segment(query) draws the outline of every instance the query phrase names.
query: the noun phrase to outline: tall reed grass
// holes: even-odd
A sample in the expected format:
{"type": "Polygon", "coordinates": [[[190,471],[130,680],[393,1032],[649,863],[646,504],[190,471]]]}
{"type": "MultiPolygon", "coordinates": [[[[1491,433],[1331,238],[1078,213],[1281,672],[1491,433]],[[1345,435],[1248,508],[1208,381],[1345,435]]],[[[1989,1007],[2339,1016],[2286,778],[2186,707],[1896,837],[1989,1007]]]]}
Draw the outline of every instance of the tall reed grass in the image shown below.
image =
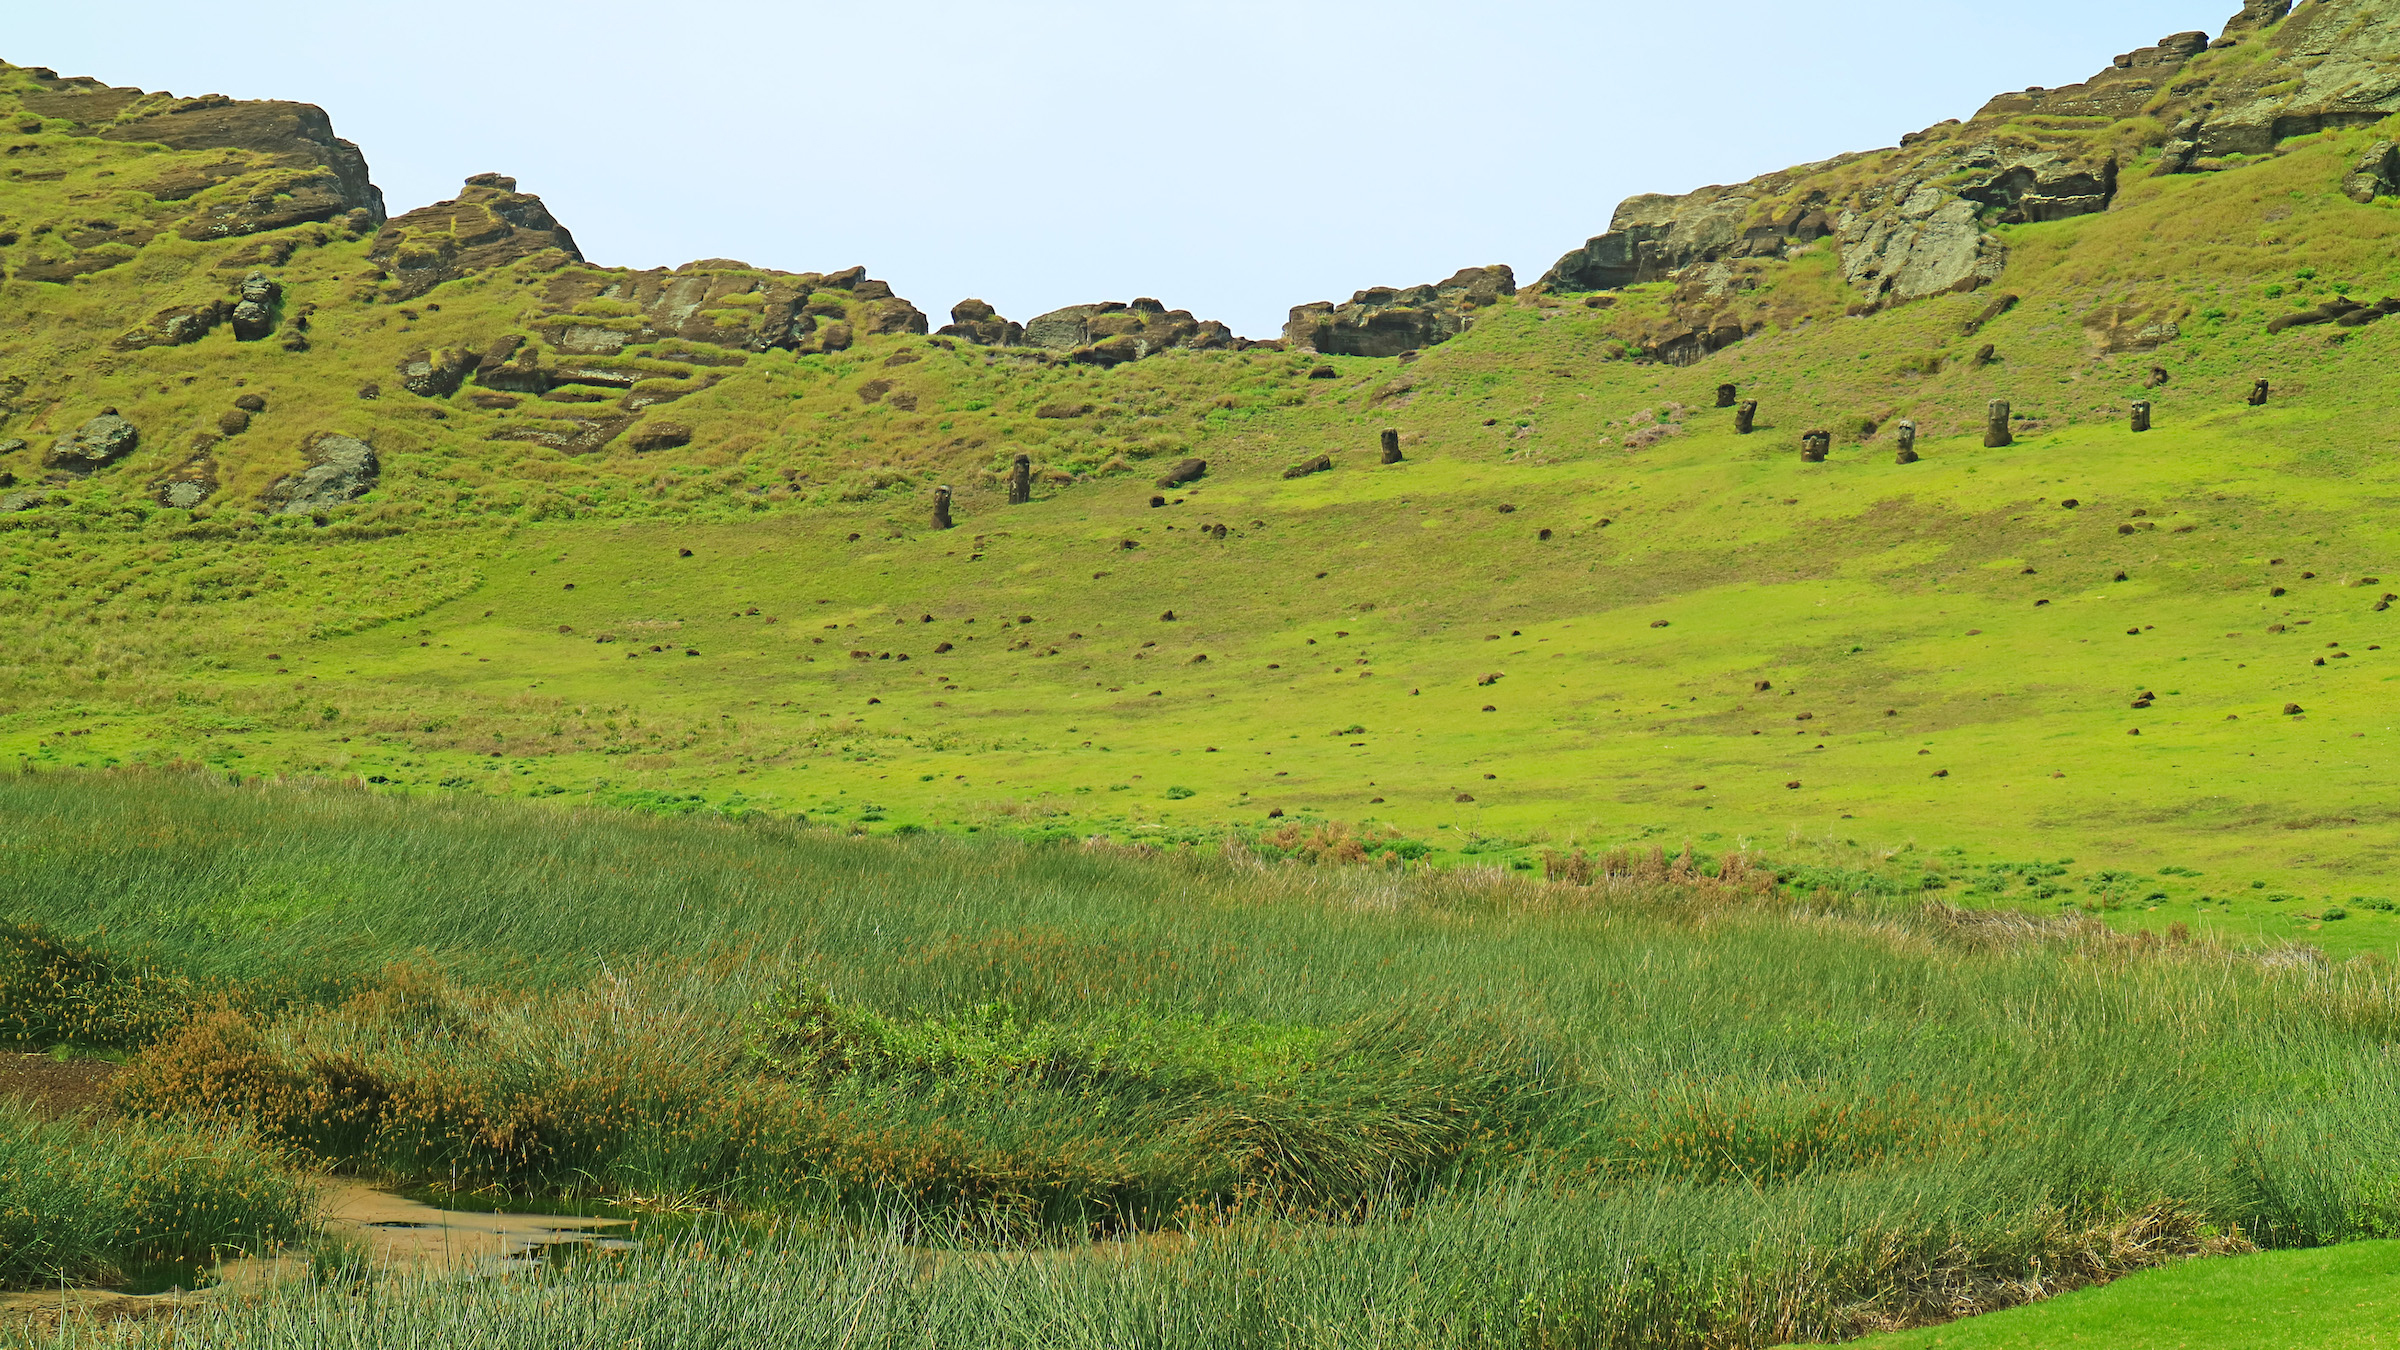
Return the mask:
{"type": "MultiPolygon", "coordinates": [[[[913,1283],[873,1273],[917,1259],[864,1242],[781,1245],[773,1262],[660,1267],[628,1286],[409,1292],[395,1321],[439,1340],[490,1319],[593,1328],[669,1288],[784,1291],[715,1294],[691,1327],[837,1318],[829,1344],[949,1344],[940,1327],[990,1329],[976,1344],[1194,1344],[1209,1324],[1256,1328],[1256,1345],[1759,1345],[1989,1308],[2184,1254],[2379,1235],[2400,1228],[2399,1088],[2386,1057],[2400,1014],[2383,966],[2217,949],[1881,897],[1782,893],[1751,860],[1562,884],[1510,877],[933,839],[852,841],[774,825],[572,815],[140,778],[105,782],[0,781],[0,917],[197,991],[190,1015],[135,1056],[118,1098],[133,1117],[240,1125],[317,1164],[412,1180],[452,1177],[527,1194],[599,1192],[990,1250],[936,1261],[913,1283]]],[[[390,1329],[343,1322],[366,1345],[390,1329]]]]}
{"type": "Polygon", "coordinates": [[[241,1129],[197,1130],[176,1126],[125,1123],[100,1133],[69,1123],[39,1121],[0,1098],[0,1288],[113,1281],[137,1264],[251,1251],[303,1236],[310,1230],[316,1187],[290,1173],[241,1129]]]}

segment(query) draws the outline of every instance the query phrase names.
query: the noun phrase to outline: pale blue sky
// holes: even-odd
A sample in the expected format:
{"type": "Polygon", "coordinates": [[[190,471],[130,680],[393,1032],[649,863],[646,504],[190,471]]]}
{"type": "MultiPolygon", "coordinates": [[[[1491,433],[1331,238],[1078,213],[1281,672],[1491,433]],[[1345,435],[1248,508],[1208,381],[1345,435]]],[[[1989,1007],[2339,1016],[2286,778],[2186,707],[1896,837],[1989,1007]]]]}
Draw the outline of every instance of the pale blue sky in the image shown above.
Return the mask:
{"type": "Polygon", "coordinates": [[[1757,0],[1705,4],[1296,0],[793,3],[505,3],[368,7],[311,0],[21,4],[0,31],[0,58],[148,88],[318,102],[364,151],[395,213],[448,196],[470,172],[509,172],[546,199],[595,262],[644,267],[722,255],[795,271],[864,264],[943,323],[953,301],[977,295],[1017,320],[1063,304],[1147,296],[1272,337],[1292,304],[1441,278],[1463,266],[1508,262],[1527,283],[1605,224],[1616,202],[1636,192],[1680,191],[1877,145],[1944,118],[1968,116],[1994,92],[2088,78],[2118,53],[2185,29],[2218,30],[2240,0],[1850,0],[1839,8],[1757,0]]]}

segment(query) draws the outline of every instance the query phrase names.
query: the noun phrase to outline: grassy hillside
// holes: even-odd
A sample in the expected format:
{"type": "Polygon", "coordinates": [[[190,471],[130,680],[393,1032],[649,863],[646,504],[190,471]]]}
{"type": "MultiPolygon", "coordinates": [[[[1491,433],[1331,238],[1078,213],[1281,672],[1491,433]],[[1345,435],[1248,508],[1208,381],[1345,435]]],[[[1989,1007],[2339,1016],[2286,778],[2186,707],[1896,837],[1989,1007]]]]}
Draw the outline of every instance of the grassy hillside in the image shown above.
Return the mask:
{"type": "MultiPolygon", "coordinates": [[[[130,263],[61,283],[0,281],[0,375],[14,382],[0,463],[45,500],[0,522],[0,751],[32,767],[194,762],[236,774],[327,774],[406,792],[469,791],[807,815],[868,830],[994,830],[1168,841],[1325,828],[1527,864],[1543,849],[1649,840],[1709,852],[1799,836],[2010,869],[1976,894],[2108,911],[2123,923],[2382,948],[2392,832],[2379,764],[2392,590],[2390,325],[2263,330],[2294,306],[2394,289],[2391,204],[2356,205],[2337,190],[2372,129],[2289,140],[2278,154],[2207,176],[2127,177],[2107,214],[2004,228],[2012,261],[1997,287],[1850,318],[1829,242],[1761,273],[1770,330],[1686,368],[1625,359],[1669,286],[1636,287],[1610,308],[1527,292],[1413,361],[1181,349],[1109,369],[900,333],[813,355],[666,340],[604,359],[688,445],[575,453],[541,441],[584,404],[402,389],[404,359],[614,319],[606,273],[541,254],[400,300],[340,221],[226,243],[159,234],[130,263]],[[116,338],[164,308],[202,303],[284,244],[282,324],[309,309],[306,351],[231,337],[124,352],[116,338]],[[371,494],[317,518],[261,514],[262,495],[327,431],[371,441],[384,469],[371,494]],[[143,429],[134,454],[86,479],[47,474],[44,449],[104,406],[143,429]],[[2127,313],[2179,323],[2158,352],[2103,351],[2127,313]],[[1759,434],[1736,437],[1713,392],[1726,381],[1763,404],[1759,434]],[[1008,507],[1001,477],[1016,452],[1035,460],[1035,501],[1008,507]],[[2018,444],[1980,447],[1989,399],[2014,402],[2018,444]],[[1163,466],[1189,454],[1210,473],[1152,508],[1163,466]],[[218,485],[188,511],[152,495],[178,473],[218,485]],[[1919,425],[1923,463],[1893,464],[1891,422],[1919,425]],[[931,489],[955,485],[959,529],[929,528],[931,489]],[[236,435],[216,420],[244,392],[267,403],[236,435]],[[1834,432],[1831,462],[1800,462],[1801,431],[1834,432]],[[2125,430],[2134,397],[2156,403],[2157,430],[2125,430]],[[1287,481],[1282,471],[1322,452],[1334,471],[1287,481]],[[1405,462],[1377,463],[1383,429],[1402,432],[1405,462]],[[1969,334],[1998,293],[2021,302],[1969,334]]],[[[26,118],[20,157],[60,175],[11,199],[3,231],[117,186],[162,154],[26,118]]]]}

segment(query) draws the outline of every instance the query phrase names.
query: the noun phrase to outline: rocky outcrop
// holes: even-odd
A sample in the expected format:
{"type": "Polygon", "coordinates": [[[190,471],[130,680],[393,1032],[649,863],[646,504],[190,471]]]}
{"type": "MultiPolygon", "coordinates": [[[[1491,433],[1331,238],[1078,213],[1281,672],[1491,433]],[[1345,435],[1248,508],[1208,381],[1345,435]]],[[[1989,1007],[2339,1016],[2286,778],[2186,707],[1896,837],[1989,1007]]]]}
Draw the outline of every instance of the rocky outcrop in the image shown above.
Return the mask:
{"type": "Polygon", "coordinates": [[[224,238],[328,220],[362,210],[369,225],[382,222],[383,196],[369,179],[367,163],[356,145],[336,136],[323,109],[299,103],[237,101],[214,95],[174,101],[163,108],[111,125],[99,133],[103,139],[163,146],[172,151],[237,151],[252,155],[252,170],[195,195],[200,210],[184,223],[180,232],[190,239],[224,238]]]}
{"type": "Polygon", "coordinates": [[[1009,347],[1025,345],[1025,327],[1000,317],[991,305],[979,299],[966,299],[953,306],[951,313],[952,322],[939,330],[937,335],[954,338],[982,346],[1009,347]]]}
{"type": "Polygon", "coordinates": [[[785,273],[718,259],[644,272],[568,268],[551,281],[544,295],[549,314],[537,322],[554,349],[567,356],[611,356],[630,346],[673,339],[747,351],[786,350],[811,354],[847,350],[860,335],[926,334],[929,319],[884,282],[867,277],[862,266],[832,273],[785,273]]]}
{"type": "MultiPolygon", "coordinates": [[[[1547,289],[1569,292],[1603,291],[1663,280],[1689,282],[1713,270],[1721,294],[1731,263],[1793,256],[1830,238],[1856,295],[1853,312],[1976,288],[2001,275],[2008,253],[1995,227],[2063,220],[2106,211],[2116,197],[2123,153],[2158,150],[2154,173],[2222,169],[2238,157],[2265,153],[2290,136],[2378,122],[2400,110],[2400,12],[2381,0],[2318,0],[2295,11],[2288,0],[2251,0],[2215,43],[2199,32],[2178,33],[2126,55],[2083,84],[2000,95],[1965,123],[1951,122],[1903,138],[1897,149],[1850,156],[1679,196],[1638,196],[1619,206],[1608,231],[1564,256],[1542,280],[1547,289]],[[2146,119],[2159,128],[2149,146],[2123,139],[2124,128],[2146,119]],[[2263,54],[2228,51],[2259,43],[2263,54]]],[[[2360,160],[2343,190],[2367,201],[2400,185],[2400,158],[2387,147],[2360,160]]]]}
{"type": "Polygon", "coordinates": [[[275,101],[239,101],[220,95],[190,98],[106,85],[83,77],[61,77],[48,69],[0,67],[13,77],[15,98],[31,113],[73,123],[74,134],[134,145],[155,146],[182,156],[148,186],[156,201],[186,206],[177,228],[189,240],[217,239],[351,217],[370,230],[384,218],[383,199],[357,146],[335,135],[325,111],[312,105],[275,101]]]}
{"type": "Polygon", "coordinates": [[[480,174],[468,179],[459,197],[414,210],[387,222],[374,240],[368,256],[384,269],[391,285],[385,298],[396,302],[417,298],[446,282],[527,259],[543,259],[551,268],[584,261],[569,232],[551,215],[539,197],[518,192],[515,179],[495,174],[480,174]]]}
{"type": "Polygon", "coordinates": [[[2289,138],[2333,129],[2373,125],[2400,110],[2400,12],[2379,0],[2318,0],[2295,9],[2290,0],[2250,0],[2211,45],[2200,33],[2181,34],[2130,56],[2085,84],[2053,90],[2034,89],[1994,99],[1976,120],[2038,116],[2149,116],[2171,128],[2156,169],[2167,174],[2228,168],[2227,159],[2265,154],[2289,138]],[[2265,52],[2227,50],[2265,46],[2265,52]]]}
{"type": "Polygon", "coordinates": [[[2117,171],[2113,158],[2087,163],[2045,148],[1990,142],[1959,145],[1947,139],[1905,152],[1906,163],[1846,190],[1835,188],[1865,156],[1849,156],[1776,174],[1736,187],[1710,187],[1682,197],[1637,196],[1619,207],[1607,232],[1561,258],[1542,280],[1547,288],[1568,292],[1604,290],[1685,277],[1695,269],[1732,260],[1788,258],[1833,236],[1846,277],[1869,306],[1976,288],[1999,276],[2007,252],[1986,225],[2060,219],[2105,210],[2115,191],[2117,171]]]}
{"type": "Polygon", "coordinates": [[[111,408],[88,420],[75,432],[56,441],[46,458],[47,467],[77,474],[90,473],[119,459],[133,450],[139,443],[139,434],[135,426],[111,408]]]}
{"type": "Polygon", "coordinates": [[[1243,344],[1223,322],[1198,320],[1187,310],[1168,311],[1158,299],[1140,298],[1128,304],[1112,302],[1072,306],[1042,314],[1024,325],[1023,341],[1028,345],[1062,353],[1075,362],[1110,367],[1138,360],[1169,349],[1222,350],[1235,348],[1243,344]]]}
{"type": "Polygon", "coordinates": [[[199,341],[225,321],[233,307],[229,300],[215,300],[203,304],[178,306],[161,311],[143,324],[124,333],[116,339],[116,347],[128,351],[154,347],[185,345],[199,341]]]}
{"type": "Polygon", "coordinates": [[[114,344],[121,350],[129,351],[155,347],[185,345],[199,341],[220,326],[231,320],[237,341],[254,341],[270,335],[275,327],[276,306],[281,294],[280,284],[254,271],[236,289],[232,296],[194,305],[180,305],[160,311],[144,323],[120,335],[114,344]]]}
{"type": "Polygon", "coordinates": [[[279,479],[265,493],[261,504],[269,514],[291,516],[318,515],[346,504],[373,489],[379,477],[380,465],[374,450],[364,441],[342,434],[319,433],[305,447],[310,466],[300,474],[279,479]]]}
{"type": "Polygon", "coordinates": [[[2093,355],[2112,355],[2152,351],[2180,337],[2181,331],[2176,319],[2180,311],[2171,312],[2166,306],[2120,303],[2103,306],[2086,314],[2081,323],[2093,355]]]}
{"type": "Polygon", "coordinates": [[[2373,304],[2366,304],[2337,296],[2317,306],[2276,316],[2269,321],[2265,329],[2270,335],[2280,333],[2294,327],[2334,324],[2344,327],[2360,327],[2377,322],[2400,310],[2400,299],[2388,298],[2373,304]]]}
{"type": "Polygon", "coordinates": [[[2371,203],[2378,197],[2400,194],[2400,150],[2390,140],[2379,140],[2353,164],[2352,170],[2342,185],[2343,193],[2354,201],[2364,204],[2371,203]]]}
{"type": "Polygon", "coordinates": [[[203,454],[186,463],[152,485],[152,498],[161,506],[189,510],[199,505],[215,493],[219,485],[216,466],[213,459],[203,454]]]}
{"type": "Polygon", "coordinates": [[[1443,282],[1401,289],[1381,287],[1358,292],[1345,304],[1321,302],[1293,307],[1282,335],[1287,348],[1333,355],[1387,357],[1436,345],[1468,329],[1478,311],[1518,292],[1513,271],[1505,265],[1465,269],[1443,282]]]}
{"type": "Polygon", "coordinates": [[[411,393],[425,398],[446,398],[456,393],[468,376],[476,370],[481,360],[478,353],[454,350],[420,350],[399,362],[398,371],[402,386],[411,393]]]}
{"type": "Polygon", "coordinates": [[[1626,200],[1614,212],[1609,231],[1562,257],[1541,281],[1551,289],[1571,292],[1609,290],[1666,278],[1690,266],[1735,257],[1780,257],[1791,247],[1805,246],[1832,233],[1832,224],[1820,201],[1808,201],[1774,213],[1772,219],[1751,224],[1761,205],[1815,171],[1840,166],[1841,160],[1808,166],[1740,188],[1708,187],[1682,197],[1648,194],[1626,200]]]}

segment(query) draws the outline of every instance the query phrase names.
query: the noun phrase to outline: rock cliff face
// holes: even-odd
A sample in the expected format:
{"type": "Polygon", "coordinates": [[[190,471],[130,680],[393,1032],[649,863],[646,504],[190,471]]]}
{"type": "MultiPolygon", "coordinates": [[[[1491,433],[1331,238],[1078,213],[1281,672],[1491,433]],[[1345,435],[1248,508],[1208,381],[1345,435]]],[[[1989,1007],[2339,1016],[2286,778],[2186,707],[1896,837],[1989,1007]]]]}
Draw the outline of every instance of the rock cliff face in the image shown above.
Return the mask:
{"type": "MultiPolygon", "coordinates": [[[[1684,196],[1638,196],[1619,206],[1608,231],[1561,258],[1542,281],[1556,292],[1606,291],[1654,281],[1703,282],[1694,295],[1703,302],[1724,299],[1738,260],[1787,257],[1831,239],[1861,311],[1979,287],[2001,275],[2008,251],[1992,227],[2066,219],[2109,210],[2122,172],[2138,162],[2150,173],[2207,172],[2273,149],[2285,139],[2330,128],[2372,124],[2400,110],[2400,7],[2383,0],[2315,0],[2295,11],[2289,0],[2251,0],[2213,44],[2202,32],[2179,33],[2124,56],[2081,85],[2000,95],[1965,123],[1951,122],[1905,137],[1897,149],[1850,155],[1684,196]]],[[[2374,195],[2392,183],[2384,161],[2361,165],[2348,190],[2374,195]]]]}
{"type": "Polygon", "coordinates": [[[10,130],[32,137],[8,148],[11,185],[63,184],[78,207],[55,215],[0,199],[0,247],[12,246],[5,270],[12,279],[63,283],[121,266],[162,233],[202,242],[337,221],[356,234],[372,230],[384,219],[383,201],[356,146],[335,136],[325,112],[315,106],[283,102],[239,102],[216,95],[190,99],[0,63],[0,93],[23,111],[10,130]],[[135,173],[88,170],[68,147],[86,138],[125,146],[136,152],[135,173]]]}
{"type": "Polygon", "coordinates": [[[460,197],[411,211],[386,223],[374,240],[369,259],[383,266],[396,286],[389,299],[416,299],[442,283],[555,250],[560,263],[584,261],[569,232],[552,217],[538,196],[518,193],[516,179],[486,172],[467,179],[460,197]]]}
{"type": "Polygon", "coordinates": [[[545,289],[547,313],[536,321],[557,351],[570,356],[609,357],[633,346],[672,340],[750,351],[783,350],[821,352],[847,350],[859,336],[927,333],[927,316],[859,266],[835,273],[791,273],[757,268],[729,259],[708,259],[669,270],[635,271],[564,267],[545,289]]]}
{"type": "Polygon", "coordinates": [[[1464,269],[1446,281],[1402,289],[1379,287],[1355,293],[1348,303],[1321,302],[1293,307],[1282,336],[1286,347],[1325,354],[1386,357],[1435,345],[1468,329],[1476,312],[1518,292],[1513,270],[1505,265],[1464,269]]]}

